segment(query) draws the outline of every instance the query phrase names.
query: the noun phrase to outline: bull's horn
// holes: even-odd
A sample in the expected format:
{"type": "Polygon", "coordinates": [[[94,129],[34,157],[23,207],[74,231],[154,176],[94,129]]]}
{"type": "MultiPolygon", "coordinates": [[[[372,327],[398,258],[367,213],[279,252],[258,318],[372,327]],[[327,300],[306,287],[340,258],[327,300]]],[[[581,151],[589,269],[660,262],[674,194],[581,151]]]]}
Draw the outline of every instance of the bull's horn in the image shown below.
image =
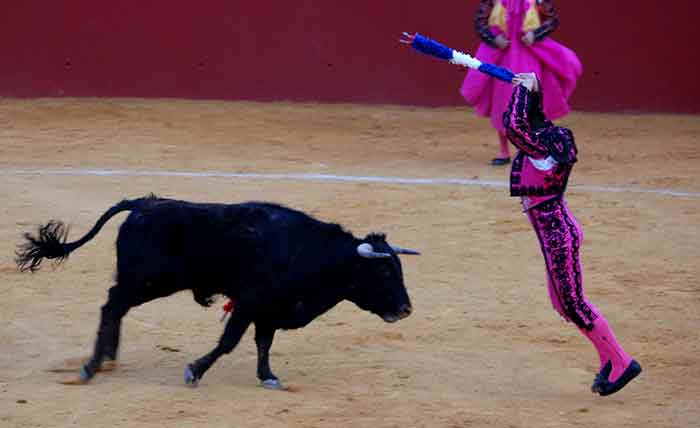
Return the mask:
{"type": "Polygon", "coordinates": [[[418,255],[422,254],[416,250],[408,249],[392,245],[391,246],[391,247],[396,254],[418,255]]]}
{"type": "Polygon", "coordinates": [[[366,258],[390,258],[392,254],[386,253],[375,252],[371,244],[367,243],[363,243],[357,246],[357,252],[361,257],[366,258]]]}

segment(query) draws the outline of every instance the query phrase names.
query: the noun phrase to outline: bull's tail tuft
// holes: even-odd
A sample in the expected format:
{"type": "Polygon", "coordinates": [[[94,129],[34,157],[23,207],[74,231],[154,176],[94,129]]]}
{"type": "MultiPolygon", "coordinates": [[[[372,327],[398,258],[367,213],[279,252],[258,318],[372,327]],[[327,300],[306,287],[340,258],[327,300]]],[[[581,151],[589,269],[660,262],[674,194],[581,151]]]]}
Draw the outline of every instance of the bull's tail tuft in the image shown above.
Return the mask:
{"type": "Polygon", "coordinates": [[[43,259],[53,259],[56,265],[65,260],[72,249],[66,242],[68,234],[68,227],[61,222],[56,221],[52,221],[47,224],[38,228],[38,236],[34,236],[28,232],[23,235],[27,242],[22,243],[16,252],[16,262],[19,269],[23,272],[29,271],[34,272],[39,269],[43,259]]]}
{"type": "Polygon", "coordinates": [[[118,203],[102,214],[92,229],[81,238],[76,241],[67,243],[68,228],[62,222],[52,221],[44,226],[40,226],[37,238],[29,233],[24,233],[25,242],[18,247],[15,261],[20,271],[24,272],[28,271],[34,272],[39,269],[43,259],[53,259],[57,265],[65,260],[70,253],[94,238],[107,221],[115,215],[121,212],[137,209],[146,199],[137,199],[135,200],[124,200],[118,203]]]}

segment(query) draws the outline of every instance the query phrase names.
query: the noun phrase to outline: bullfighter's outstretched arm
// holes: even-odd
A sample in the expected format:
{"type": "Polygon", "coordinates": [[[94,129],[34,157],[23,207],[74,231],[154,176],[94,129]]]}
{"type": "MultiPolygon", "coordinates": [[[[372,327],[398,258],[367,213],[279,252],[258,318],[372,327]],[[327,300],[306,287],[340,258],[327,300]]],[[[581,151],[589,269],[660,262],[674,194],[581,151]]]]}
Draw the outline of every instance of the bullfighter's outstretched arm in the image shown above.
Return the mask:
{"type": "Polygon", "coordinates": [[[548,152],[547,148],[536,140],[534,137],[529,117],[529,108],[531,93],[525,86],[519,84],[514,88],[510,102],[506,111],[503,117],[503,122],[507,136],[511,143],[531,157],[537,159],[543,158],[547,156],[548,152]]]}

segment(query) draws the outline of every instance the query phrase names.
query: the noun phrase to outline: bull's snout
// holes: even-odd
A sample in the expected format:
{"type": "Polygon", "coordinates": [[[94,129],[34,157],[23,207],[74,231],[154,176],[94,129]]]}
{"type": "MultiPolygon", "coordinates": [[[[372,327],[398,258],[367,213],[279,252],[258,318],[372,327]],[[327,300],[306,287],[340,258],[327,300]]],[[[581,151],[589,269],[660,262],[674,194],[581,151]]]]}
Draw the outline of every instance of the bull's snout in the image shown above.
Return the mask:
{"type": "Polygon", "coordinates": [[[412,307],[409,303],[404,305],[403,304],[399,310],[399,318],[402,319],[408,317],[412,312],[412,307]]]}
{"type": "Polygon", "coordinates": [[[381,317],[385,322],[392,323],[396,322],[409,316],[412,312],[412,308],[410,304],[404,304],[399,308],[397,312],[381,315],[381,317]]]}

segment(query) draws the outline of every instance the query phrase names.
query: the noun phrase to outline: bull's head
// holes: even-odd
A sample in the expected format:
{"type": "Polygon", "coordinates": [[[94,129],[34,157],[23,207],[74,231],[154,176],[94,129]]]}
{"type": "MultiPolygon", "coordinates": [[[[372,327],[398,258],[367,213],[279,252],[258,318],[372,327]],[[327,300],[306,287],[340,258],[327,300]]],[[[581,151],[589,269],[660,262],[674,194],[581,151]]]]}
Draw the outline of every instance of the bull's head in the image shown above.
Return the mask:
{"type": "Polygon", "coordinates": [[[357,247],[352,282],[348,299],[361,308],[377,315],[387,322],[395,322],[410,315],[412,311],[411,302],[404,284],[402,266],[397,254],[408,254],[419,255],[417,251],[392,246],[387,243],[384,235],[376,234],[369,234],[357,247]]]}

